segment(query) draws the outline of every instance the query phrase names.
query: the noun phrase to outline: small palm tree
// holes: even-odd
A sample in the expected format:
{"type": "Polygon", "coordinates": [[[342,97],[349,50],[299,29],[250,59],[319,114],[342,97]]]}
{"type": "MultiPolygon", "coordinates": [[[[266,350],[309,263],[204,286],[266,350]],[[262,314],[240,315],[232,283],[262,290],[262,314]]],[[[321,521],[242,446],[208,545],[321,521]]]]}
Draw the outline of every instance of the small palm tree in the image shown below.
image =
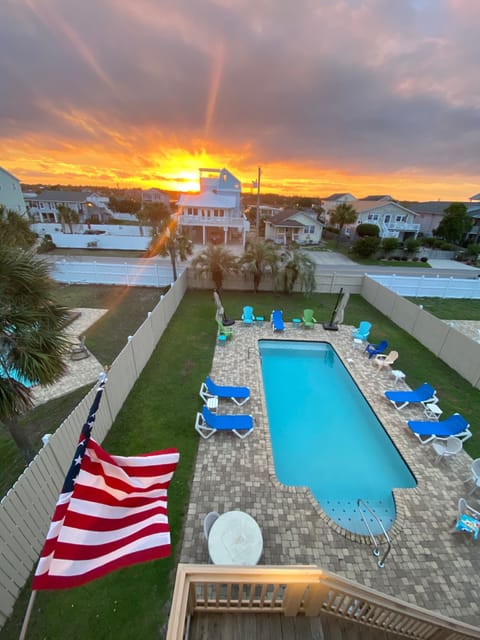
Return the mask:
{"type": "Polygon", "coordinates": [[[201,276],[211,278],[215,284],[216,289],[221,290],[224,276],[237,272],[238,268],[238,263],[237,259],[231,252],[220,245],[208,244],[206,248],[192,259],[191,265],[195,272],[201,276]]]}
{"type": "Polygon", "coordinates": [[[0,205],[0,245],[5,246],[10,246],[15,245],[24,249],[30,249],[34,244],[36,239],[36,235],[30,228],[28,217],[23,216],[12,210],[8,210],[2,205],[0,205]]]}
{"type": "Polygon", "coordinates": [[[309,295],[315,290],[315,262],[307,254],[296,247],[289,247],[282,256],[282,264],[283,268],[281,272],[281,276],[283,280],[283,289],[285,293],[290,294],[293,290],[296,283],[298,282],[302,291],[309,295]]]}
{"type": "Polygon", "coordinates": [[[330,223],[334,225],[338,225],[339,229],[339,234],[337,240],[337,245],[345,225],[352,224],[356,221],[357,217],[357,213],[351,204],[347,203],[340,203],[335,209],[332,213],[330,217],[330,223]]]}
{"type": "Polygon", "coordinates": [[[257,294],[260,283],[264,275],[269,272],[273,275],[274,283],[278,270],[279,254],[277,246],[273,243],[262,240],[257,240],[247,244],[245,251],[239,260],[239,264],[241,269],[245,274],[253,276],[254,290],[257,294]]]}
{"type": "Polygon", "coordinates": [[[0,420],[5,423],[14,441],[28,461],[34,452],[24,428],[19,427],[17,417],[32,407],[32,385],[55,383],[65,371],[65,359],[69,349],[70,343],[64,331],[69,321],[69,310],[55,303],[53,282],[49,276],[49,265],[30,252],[14,247],[0,246],[0,420]]]}
{"type": "Polygon", "coordinates": [[[63,230],[65,231],[65,225],[68,225],[71,234],[73,234],[73,224],[78,224],[79,220],[79,213],[71,208],[65,205],[59,205],[57,209],[58,211],[63,230]]]}
{"type": "Polygon", "coordinates": [[[149,255],[159,255],[164,257],[169,256],[172,264],[173,281],[177,281],[177,255],[181,260],[185,260],[193,254],[192,242],[184,235],[178,232],[178,219],[172,215],[168,220],[164,220],[159,233],[152,232],[152,240],[148,251],[149,255]]]}

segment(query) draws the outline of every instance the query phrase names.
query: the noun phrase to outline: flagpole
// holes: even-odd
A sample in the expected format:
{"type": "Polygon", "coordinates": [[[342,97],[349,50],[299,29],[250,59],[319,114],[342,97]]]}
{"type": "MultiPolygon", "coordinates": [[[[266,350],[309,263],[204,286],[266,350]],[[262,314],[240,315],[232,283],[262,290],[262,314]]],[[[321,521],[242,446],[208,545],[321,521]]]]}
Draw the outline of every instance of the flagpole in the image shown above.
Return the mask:
{"type": "Polygon", "coordinates": [[[32,591],[29,600],[27,608],[20,633],[19,640],[23,640],[25,639],[29,623],[37,591],[32,591]]]}
{"type": "Polygon", "coordinates": [[[257,241],[259,237],[260,217],[260,187],[261,173],[261,169],[262,168],[258,167],[257,187],[257,191],[256,214],[256,231],[257,241]]]}

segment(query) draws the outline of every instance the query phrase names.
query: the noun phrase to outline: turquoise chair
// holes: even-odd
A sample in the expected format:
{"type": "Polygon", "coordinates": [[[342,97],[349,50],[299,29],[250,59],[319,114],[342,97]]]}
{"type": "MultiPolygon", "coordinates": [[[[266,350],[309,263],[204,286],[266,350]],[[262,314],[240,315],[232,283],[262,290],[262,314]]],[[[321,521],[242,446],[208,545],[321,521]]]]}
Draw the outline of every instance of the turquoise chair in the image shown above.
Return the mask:
{"type": "Polygon", "coordinates": [[[255,318],[252,306],[245,306],[243,309],[242,317],[241,317],[243,324],[248,325],[253,325],[255,318]]]}
{"type": "Polygon", "coordinates": [[[361,321],[358,327],[353,329],[353,336],[352,334],[353,339],[359,339],[363,341],[366,341],[369,335],[372,326],[370,322],[366,321],[361,321]]]}

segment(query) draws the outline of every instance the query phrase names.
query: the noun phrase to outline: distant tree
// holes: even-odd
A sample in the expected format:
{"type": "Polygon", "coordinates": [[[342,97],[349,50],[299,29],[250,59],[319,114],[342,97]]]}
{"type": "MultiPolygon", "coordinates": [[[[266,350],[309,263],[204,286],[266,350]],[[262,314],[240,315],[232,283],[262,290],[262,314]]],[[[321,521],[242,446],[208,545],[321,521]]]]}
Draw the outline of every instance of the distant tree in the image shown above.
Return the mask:
{"type": "Polygon", "coordinates": [[[58,380],[65,372],[65,360],[70,343],[64,331],[70,319],[68,310],[55,302],[55,286],[49,275],[49,265],[29,251],[25,251],[16,246],[0,245],[0,419],[7,427],[16,445],[23,453],[27,461],[33,457],[35,449],[31,444],[26,429],[18,425],[18,417],[33,406],[31,385],[49,385],[58,380]]]}
{"type": "Polygon", "coordinates": [[[136,214],[140,210],[141,206],[141,201],[131,198],[118,198],[114,196],[110,196],[109,201],[109,207],[112,211],[120,213],[125,213],[136,214]]]}
{"type": "Polygon", "coordinates": [[[353,253],[359,257],[364,258],[369,258],[375,254],[378,250],[381,242],[380,238],[372,236],[365,236],[367,237],[360,238],[354,243],[353,248],[353,253]]]}
{"type": "Polygon", "coordinates": [[[360,237],[379,237],[380,233],[380,229],[377,224],[367,223],[360,223],[356,228],[356,234],[360,237]]]}
{"type": "Polygon", "coordinates": [[[203,276],[210,277],[215,284],[216,289],[221,290],[223,283],[223,279],[227,274],[235,273],[238,269],[238,262],[236,257],[228,250],[221,245],[208,244],[206,248],[192,259],[191,266],[198,275],[203,276]]]}
{"type": "Polygon", "coordinates": [[[264,275],[268,272],[272,274],[274,281],[278,270],[279,254],[277,246],[273,243],[262,240],[247,243],[244,253],[239,260],[239,264],[241,269],[244,274],[253,276],[254,290],[257,294],[260,283],[264,275]]]}
{"type": "Polygon", "coordinates": [[[62,228],[65,233],[65,225],[68,225],[71,234],[73,234],[73,224],[78,224],[79,220],[79,213],[71,208],[65,205],[59,205],[57,209],[59,214],[60,221],[62,224],[62,228]]]}
{"type": "Polygon", "coordinates": [[[148,221],[148,222],[152,228],[154,234],[160,234],[161,230],[170,219],[171,215],[171,211],[169,207],[163,203],[159,202],[154,203],[148,203],[143,206],[141,214],[142,219],[148,221]]]}
{"type": "Polygon", "coordinates": [[[458,202],[453,202],[445,210],[445,214],[435,231],[435,235],[449,242],[456,243],[460,243],[464,235],[470,231],[473,223],[472,219],[467,213],[467,208],[465,204],[458,202]]]}
{"type": "Polygon", "coordinates": [[[347,203],[340,203],[333,211],[330,216],[330,224],[339,226],[339,235],[337,239],[337,244],[338,244],[342,231],[345,225],[353,224],[357,218],[357,213],[351,204],[347,203]]]}
{"type": "Polygon", "coordinates": [[[149,251],[149,255],[169,256],[171,261],[173,278],[174,283],[177,279],[177,256],[182,260],[186,260],[193,252],[192,242],[183,234],[179,232],[178,221],[177,217],[173,215],[168,219],[164,219],[160,233],[153,233],[149,251]]]}
{"type": "Polygon", "coordinates": [[[36,234],[31,230],[28,218],[19,214],[15,211],[6,209],[3,205],[0,205],[0,246],[12,246],[14,245],[23,249],[28,249],[32,247],[36,240],[36,234]]]}
{"type": "Polygon", "coordinates": [[[283,291],[288,294],[292,292],[296,283],[298,282],[302,291],[309,295],[315,290],[315,263],[308,254],[295,247],[288,247],[281,257],[281,270],[279,274],[283,282],[283,291]]]}

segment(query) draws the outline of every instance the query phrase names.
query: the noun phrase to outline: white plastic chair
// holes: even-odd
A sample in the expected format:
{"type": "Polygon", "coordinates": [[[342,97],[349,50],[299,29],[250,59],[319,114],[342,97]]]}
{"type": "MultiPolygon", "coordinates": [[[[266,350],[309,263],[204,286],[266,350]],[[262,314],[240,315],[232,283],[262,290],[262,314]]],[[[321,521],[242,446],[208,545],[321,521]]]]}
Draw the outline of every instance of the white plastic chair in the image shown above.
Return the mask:
{"type": "Polygon", "coordinates": [[[458,502],[458,507],[457,520],[453,532],[465,532],[471,534],[474,540],[478,540],[480,529],[480,512],[467,503],[467,502],[464,498],[460,498],[458,502]]]}
{"type": "Polygon", "coordinates": [[[208,540],[210,530],[215,521],[219,518],[219,513],[215,512],[209,512],[205,517],[203,522],[204,532],[205,539],[208,540]]]}
{"type": "Polygon", "coordinates": [[[472,482],[473,486],[468,495],[472,495],[479,486],[480,488],[480,458],[476,458],[472,463],[471,468],[471,476],[465,480],[465,483],[472,482]]]}
{"type": "Polygon", "coordinates": [[[397,351],[390,351],[389,355],[383,354],[377,354],[372,361],[373,365],[377,366],[379,371],[383,370],[384,367],[388,368],[398,359],[399,355],[397,351]]]}
{"type": "Polygon", "coordinates": [[[444,439],[436,439],[432,441],[432,447],[436,454],[435,464],[440,463],[443,458],[447,458],[453,456],[457,454],[462,450],[463,444],[462,440],[454,436],[450,436],[444,439]]]}

